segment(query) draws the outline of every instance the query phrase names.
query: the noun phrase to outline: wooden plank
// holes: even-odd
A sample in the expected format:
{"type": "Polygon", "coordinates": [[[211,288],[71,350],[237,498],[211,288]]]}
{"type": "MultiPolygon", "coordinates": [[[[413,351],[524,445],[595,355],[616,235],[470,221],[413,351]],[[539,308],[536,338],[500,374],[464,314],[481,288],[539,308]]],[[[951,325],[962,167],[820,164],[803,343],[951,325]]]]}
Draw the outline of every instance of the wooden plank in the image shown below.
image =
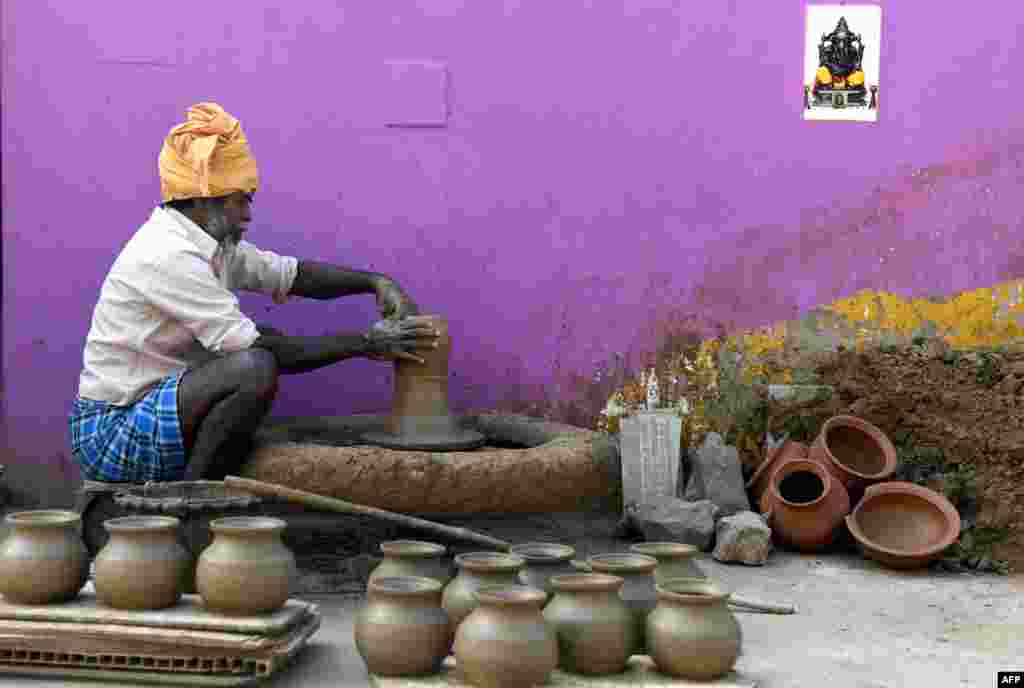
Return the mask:
{"type": "Polygon", "coordinates": [[[0,663],[0,675],[40,678],[53,678],[66,680],[77,679],[110,682],[128,682],[153,685],[186,685],[216,688],[242,688],[259,685],[261,677],[250,675],[167,674],[156,672],[78,668],[70,666],[12,665],[0,663]]]}

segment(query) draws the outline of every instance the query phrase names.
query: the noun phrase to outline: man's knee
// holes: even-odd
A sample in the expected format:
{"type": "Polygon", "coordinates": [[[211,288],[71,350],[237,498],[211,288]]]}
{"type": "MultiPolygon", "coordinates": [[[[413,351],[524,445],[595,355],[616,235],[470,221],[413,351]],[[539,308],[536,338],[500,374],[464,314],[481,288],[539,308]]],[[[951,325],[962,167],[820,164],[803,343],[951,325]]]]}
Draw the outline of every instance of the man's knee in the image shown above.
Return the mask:
{"type": "Polygon", "coordinates": [[[251,394],[271,401],[277,393],[279,371],[275,356],[267,350],[258,348],[252,348],[233,354],[239,375],[239,389],[251,394]]]}

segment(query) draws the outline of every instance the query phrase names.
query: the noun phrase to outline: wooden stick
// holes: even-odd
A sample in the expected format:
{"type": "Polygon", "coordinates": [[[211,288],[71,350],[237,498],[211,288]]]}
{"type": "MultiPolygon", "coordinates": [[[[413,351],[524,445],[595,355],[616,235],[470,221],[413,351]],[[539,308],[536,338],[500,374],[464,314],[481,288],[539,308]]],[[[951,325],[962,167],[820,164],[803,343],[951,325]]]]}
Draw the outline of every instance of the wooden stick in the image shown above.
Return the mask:
{"type": "Polygon", "coordinates": [[[414,517],[311,493],[290,488],[281,485],[233,476],[225,476],[224,481],[226,486],[260,495],[280,497],[292,502],[319,510],[373,516],[392,521],[404,526],[475,543],[506,552],[511,548],[510,543],[463,528],[446,525],[414,517]]]}
{"type": "MultiPolygon", "coordinates": [[[[732,594],[728,600],[731,605],[745,609],[777,614],[794,614],[796,611],[795,607],[791,605],[777,604],[765,602],[743,596],[732,594]]],[[[576,569],[585,572],[593,571],[589,564],[583,561],[574,560],[569,563],[576,569]]]]}

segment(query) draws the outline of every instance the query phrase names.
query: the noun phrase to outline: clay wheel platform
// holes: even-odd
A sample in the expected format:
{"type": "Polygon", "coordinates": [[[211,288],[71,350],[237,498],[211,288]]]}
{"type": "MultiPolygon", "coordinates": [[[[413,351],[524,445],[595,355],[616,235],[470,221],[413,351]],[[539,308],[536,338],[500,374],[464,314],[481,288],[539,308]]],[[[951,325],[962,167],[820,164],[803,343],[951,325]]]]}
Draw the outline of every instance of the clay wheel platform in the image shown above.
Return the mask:
{"type": "Polygon", "coordinates": [[[242,476],[396,512],[426,516],[586,511],[613,508],[620,481],[619,449],[606,434],[520,415],[484,413],[454,417],[460,427],[482,433],[488,442],[483,448],[469,451],[436,452],[385,448],[368,444],[362,437],[386,431],[386,415],[287,418],[272,421],[258,431],[252,452],[241,472],[242,476]]]}

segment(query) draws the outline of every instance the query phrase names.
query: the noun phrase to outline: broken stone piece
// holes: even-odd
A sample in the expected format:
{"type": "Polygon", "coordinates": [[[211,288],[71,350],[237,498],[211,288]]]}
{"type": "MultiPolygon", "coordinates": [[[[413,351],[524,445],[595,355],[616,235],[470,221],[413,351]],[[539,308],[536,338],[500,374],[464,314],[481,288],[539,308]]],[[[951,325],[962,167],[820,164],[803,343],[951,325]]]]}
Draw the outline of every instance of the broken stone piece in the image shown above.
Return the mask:
{"type": "Polygon", "coordinates": [[[717,561],[724,563],[740,563],[748,565],[764,565],[772,549],[771,530],[760,515],[749,511],[745,511],[720,519],[716,525],[715,546],[713,556],[717,561]]]}
{"type": "Polygon", "coordinates": [[[708,434],[703,444],[693,455],[691,473],[683,498],[691,502],[709,500],[719,507],[719,516],[727,516],[744,511],[749,511],[751,507],[746,491],[737,448],[725,444],[720,434],[712,432],[708,434]]]}
{"type": "Polygon", "coordinates": [[[715,532],[715,524],[720,512],[718,507],[709,500],[690,502],[671,497],[658,497],[652,499],[648,504],[640,505],[635,513],[634,522],[647,541],[669,541],[694,545],[705,551],[711,548],[715,532]]]}

